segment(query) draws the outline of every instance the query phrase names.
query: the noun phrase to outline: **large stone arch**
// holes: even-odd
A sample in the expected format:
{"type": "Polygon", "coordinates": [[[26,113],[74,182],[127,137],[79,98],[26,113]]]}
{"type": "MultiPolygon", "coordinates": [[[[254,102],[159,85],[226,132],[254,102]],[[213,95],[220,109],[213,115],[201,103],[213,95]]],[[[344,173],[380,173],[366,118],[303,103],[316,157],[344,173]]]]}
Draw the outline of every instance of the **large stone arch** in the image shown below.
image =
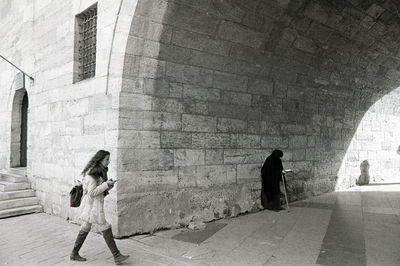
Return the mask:
{"type": "Polygon", "coordinates": [[[335,190],[338,178],[349,179],[349,172],[339,170],[347,160],[347,151],[365,114],[378,101],[398,87],[400,75],[397,43],[400,35],[399,19],[394,11],[399,7],[392,1],[383,3],[379,1],[286,1],[258,0],[245,2],[221,0],[197,1],[138,1],[126,46],[120,102],[119,169],[121,180],[118,189],[119,235],[125,235],[184,224],[197,219],[205,221],[258,209],[259,169],[266,156],[276,147],[284,151],[284,166],[296,170],[288,179],[290,199],[294,200],[335,190]]]}

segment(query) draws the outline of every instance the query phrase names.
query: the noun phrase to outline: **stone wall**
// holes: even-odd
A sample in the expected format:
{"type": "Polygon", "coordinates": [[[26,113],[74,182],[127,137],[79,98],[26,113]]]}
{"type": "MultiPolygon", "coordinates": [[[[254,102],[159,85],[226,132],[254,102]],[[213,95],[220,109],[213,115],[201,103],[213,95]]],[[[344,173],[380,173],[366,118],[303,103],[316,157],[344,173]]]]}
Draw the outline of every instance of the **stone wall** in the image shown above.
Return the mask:
{"type": "MultiPolygon", "coordinates": [[[[0,53],[35,78],[25,86],[29,97],[28,132],[28,174],[46,212],[72,219],[75,213],[68,205],[68,192],[85,163],[96,150],[103,148],[111,151],[110,176],[121,180],[107,199],[107,217],[113,225],[117,236],[122,236],[182,225],[196,220],[207,221],[259,209],[260,167],[272,149],[279,148],[284,151],[284,166],[295,171],[288,179],[290,201],[354,185],[363,161],[369,161],[371,178],[382,179],[398,172],[396,129],[399,121],[397,107],[400,70],[398,46],[400,29],[396,11],[400,8],[394,1],[262,0],[204,0],[98,1],[97,65],[95,78],[73,84],[73,64],[75,16],[93,4],[95,0],[75,1],[7,1],[0,5],[1,29],[0,53]]],[[[0,168],[9,168],[11,163],[12,123],[13,104],[18,88],[18,71],[0,59],[0,168]]]]}
{"type": "Polygon", "coordinates": [[[259,170],[266,156],[276,147],[284,151],[284,166],[296,172],[287,178],[291,200],[332,191],[338,178],[349,179],[348,172],[338,173],[349,146],[366,111],[384,95],[398,86],[400,74],[397,48],[399,27],[393,2],[367,1],[256,0],[247,2],[218,0],[193,1],[183,0],[157,0],[153,1],[139,1],[132,23],[127,46],[120,103],[119,174],[122,180],[118,188],[119,224],[123,235],[179,225],[196,219],[209,220],[238,213],[258,209],[259,170]]]}
{"type": "MultiPolygon", "coordinates": [[[[124,51],[125,46],[131,20],[130,15],[136,2],[132,1],[121,6],[121,1],[98,1],[97,43],[96,58],[96,77],[73,84],[75,16],[94,4],[95,0],[77,1],[46,1],[3,1],[0,6],[1,27],[0,32],[2,39],[0,46],[3,55],[34,78],[34,83],[28,83],[26,87],[29,99],[28,130],[28,176],[46,212],[66,218],[74,218],[75,210],[69,207],[69,194],[74,178],[78,177],[85,164],[98,149],[105,149],[111,152],[110,176],[116,176],[119,92],[121,85],[121,73],[124,51]]],[[[10,168],[10,143],[17,130],[11,130],[11,117],[15,92],[19,87],[14,85],[18,71],[0,59],[0,102],[0,168],[10,168]]],[[[116,193],[115,189],[107,199],[107,217],[113,225],[117,224],[116,193]]]]}

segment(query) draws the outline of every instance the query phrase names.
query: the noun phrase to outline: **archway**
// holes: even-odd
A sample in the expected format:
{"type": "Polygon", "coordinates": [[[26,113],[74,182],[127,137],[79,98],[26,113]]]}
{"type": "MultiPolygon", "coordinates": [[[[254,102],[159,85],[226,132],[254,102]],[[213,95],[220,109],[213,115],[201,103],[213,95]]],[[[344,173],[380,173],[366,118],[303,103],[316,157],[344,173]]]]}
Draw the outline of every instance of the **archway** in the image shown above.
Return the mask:
{"type": "Polygon", "coordinates": [[[28,95],[25,89],[16,90],[14,98],[11,121],[11,142],[10,167],[26,167],[27,163],[27,149],[28,115],[28,106],[29,104],[28,95]]]}
{"type": "Polygon", "coordinates": [[[400,136],[399,130],[400,126],[400,114],[398,104],[400,97],[400,88],[396,88],[385,95],[370,106],[361,119],[347,149],[340,168],[338,172],[338,178],[335,190],[338,191],[345,190],[357,184],[361,185],[371,183],[400,183],[399,172],[400,167],[399,152],[400,148],[398,140],[400,136]]]}

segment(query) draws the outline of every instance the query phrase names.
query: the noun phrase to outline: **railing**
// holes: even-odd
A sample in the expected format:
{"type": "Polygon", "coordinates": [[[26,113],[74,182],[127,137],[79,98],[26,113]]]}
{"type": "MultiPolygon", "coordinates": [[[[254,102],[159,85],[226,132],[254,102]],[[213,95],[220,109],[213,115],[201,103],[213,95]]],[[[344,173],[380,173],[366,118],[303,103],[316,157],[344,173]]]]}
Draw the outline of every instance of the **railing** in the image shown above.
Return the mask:
{"type": "Polygon", "coordinates": [[[22,70],[14,64],[4,57],[5,56],[0,55],[1,58],[10,64],[21,72],[26,76],[30,78],[32,81],[33,83],[34,79],[34,78],[27,74],[22,70]]]}

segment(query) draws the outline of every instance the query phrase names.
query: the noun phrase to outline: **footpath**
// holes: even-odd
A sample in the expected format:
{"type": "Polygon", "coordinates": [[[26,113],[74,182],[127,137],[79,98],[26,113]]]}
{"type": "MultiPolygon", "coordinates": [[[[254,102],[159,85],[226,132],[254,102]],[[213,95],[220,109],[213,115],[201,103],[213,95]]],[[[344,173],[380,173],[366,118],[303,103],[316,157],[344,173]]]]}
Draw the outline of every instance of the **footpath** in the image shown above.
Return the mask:
{"type": "MultiPolygon", "coordinates": [[[[290,211],[272,212],[266,210],[233,218],[219,220],[208,224],[204,230],[194,231],[186,229],[159,231],[152,235],[140,235],[116,241],[121,252],[131,256],[125,265],[230,265],[368,265],[400,265],[400,184],[377,184],[354,188],[348,191],[332,193],[291,204],[290,211]]],[[[89,259],[85,263],[69,261],[69,255],[80,227],[60,218],[41,213],[0,219],[0,265],[113,265],[113,259],[101,235],[96,233],[90,233],[79,254],[89,259]]]]}

